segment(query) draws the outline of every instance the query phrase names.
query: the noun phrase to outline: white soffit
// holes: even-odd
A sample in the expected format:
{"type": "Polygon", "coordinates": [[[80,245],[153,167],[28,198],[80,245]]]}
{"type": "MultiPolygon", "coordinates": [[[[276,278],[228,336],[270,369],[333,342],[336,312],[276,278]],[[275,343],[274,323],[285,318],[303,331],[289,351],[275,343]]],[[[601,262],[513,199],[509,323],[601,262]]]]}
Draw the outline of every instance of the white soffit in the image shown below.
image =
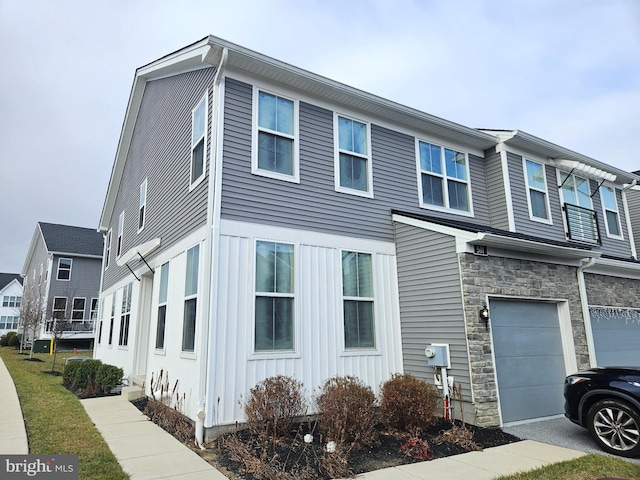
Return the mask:
{"type": "Polygon", "coordinates": [[[144,243],[136,246],[132,248],[116,260],[117,266],[123,266],[134,258],[141,256],[143,257],[154,250],[159,247],[161,243],[161,239],[157,237],[144,243]]]}

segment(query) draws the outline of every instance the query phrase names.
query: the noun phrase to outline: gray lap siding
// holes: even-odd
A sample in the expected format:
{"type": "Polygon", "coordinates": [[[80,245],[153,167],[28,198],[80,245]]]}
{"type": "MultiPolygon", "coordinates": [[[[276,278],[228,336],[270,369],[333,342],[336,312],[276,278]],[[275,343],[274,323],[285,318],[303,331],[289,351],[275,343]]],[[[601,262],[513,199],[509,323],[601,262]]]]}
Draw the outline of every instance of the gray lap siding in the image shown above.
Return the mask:
{"type": "MultiPolygon", "coordinates": [[[[394,241],[390,210],[395,208],[410,212],[442,216],[459,216],[420,208],[416,170],[415,137],[372,124],[371,135],[374,198],[367,198],[335,191],[334,170],[333,111],[300,101],[299,124],[300,184],[254,175],[251,171],[252,86],[227,77],[225,94],[224,159],[221,216],[226,219],[259,223],[387,241],[394,241]]],[[[486,183],[482,158],[470,155],[472,189],[476,222],[488,224],[489,215],[486,199],[486,183]]]]}
{"type": "MultiPolygon", "coordinates": [[[[152,258],[177,242],[187,234],[205,224],[207,212],[207,184],[209,176],[210,156],[212,88],[215,68],[208,68],[148,82],[145,89],[121,182],[110,223],[112,234],[109,267],[105,270],[103,289],[108,288],[130,273],[126,266],[120,267],[116,264],[116,254],[118,219],[121,212],[125,211],[124,233],[121,254],[137,245],[159,236],[162,241],[161,247],[148,256],[152,258]],[[190,192],[189,188],[190,180],[192,112],[208,90],[208,118],[205,179],[190,192]],[[139,186],[147,177],[147,198],[144,229],[138,233],[139,197],[139,186]]],[[[135,260],[129,263],[134,268],[141,263],[135,260]]]]}

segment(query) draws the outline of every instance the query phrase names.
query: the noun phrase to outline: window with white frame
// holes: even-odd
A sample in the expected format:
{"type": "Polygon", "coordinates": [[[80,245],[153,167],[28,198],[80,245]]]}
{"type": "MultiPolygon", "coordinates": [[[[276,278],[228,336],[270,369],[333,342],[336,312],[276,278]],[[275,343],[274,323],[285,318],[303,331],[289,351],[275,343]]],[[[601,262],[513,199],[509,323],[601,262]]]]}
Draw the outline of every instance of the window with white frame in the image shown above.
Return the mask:
{"type": "Polygon", "coordinates": [[[0,316],[0,330],[17,330],[19,326],[19,316],[0,316]]]}
{"type": "Polygon", "coordinates": [[[4,296],[3,299],[2,306],[5,307],[19,308],[21,305],[21,296],[4,296]]]}
{"type": "Polygon", "coordinates": [[[95,321],[98,317],[98,313],[99,299],[97,298],[93,298],[91,299],[90,310],[90,319],[95,321]]]}
{"type": "Polygon", "coordinates": [[[335,176],[336,190],[368,197],[373,197],[373,187],[372,162],[370,150],[370,124],[336,114],[334,114],[334,126],[336,139],[335,168],[335,176]]]}
{"type": "Polygon", "coordinates": [[[548,197],[545,169],[544,165],[528,159],[524,159],[525,167],[525,180],[528,191],[528,204],[531,219],[536,220],[550,221],[548,197]]]}
{"type": "Polygon", "coordinates": [[[112,230],[110,229],[107,233],[105,243],[105,256],[104,261],[105,269],[108,268],[110,259],[111,246],[112,236],[112,230]]]}
{"type": "Polygon", "coordinates": [[[168,283],[169,271],[169,263],[167,262],[161,266],[160,273],[159,298],[158,299],[158,312],[155,347],[157,349],[164,349],[165,343],[165,335],[167,304],[168,283]]]}
{"type": "Polygon", "coordinates": [[[205,167],[206,131],[207,111],[207,100],[205,96],[192,112],[192,131],[191,154],[191,162],[190,185],[193,186],[204,177],[205,167]]]}
{"type": "Polygon", "coordinates": [[[68,258],[59,258],[58,261],[57,276],[57,280],[62,280],[66,281],[70,280],[72,267],[72,259],[68,258]]]}
{"type": "Polygon", "coordinates": [[[65,320],[67,315],[67,297],[54,297],[52,311],[52,318],[56,320],[65,320]]]}
{"type": "Polygon", "coordinates": [[[123,289],[120,323],[119,339],[118,346],[128,346],[128,339],[130,320],[131,303],[132,293],[132,283],[128,283],[123,289]]]}
{"type": "Polygon", "coordinates": [[[145,222],[146,201],[147,197],[147,180],[146,178],[140,186],[139,197],[139,220],[138,231],[140,231],[144,228],[145,222]]]}
{"type": "Polygon", "coordinates": [[[589,180],[572,174],[568,174],[564,172],[560,172],[560,178],[562,186],[561,190],[563,199],[564,202],[584,208],[591,209],[592,207],[591,197],[590,193],[589,180]]]}
{"type": "Polygon", "coordinates": [[[252,173],[279,179],[295,182],[299,181],[297,134],[298,101],[289,99],[254,88],[254,136],[252,160],[252,173]]]}
{"type": "Polygon", "coordinates": [[[111,307],[111,311],[109,329],[108,346],[112,345],[113,341],[113,335],[115,316],[115,292],[112,296],[111,307]]]}
{"type": "Polygon", "coordinates": [[[42,282],[43,270],[43,264],[40,265],[39,279],[38,283],[40,286],[42,282]]]}
{"type": "Polygon", "coordinates": [[[371,254],[356,252],[342,251],[342,260],[343,302],[345,348],[375,348],[374,315],[374,302],[372,268],[372,258],[371,254]]]}
{"type": "Polygon", "coordinates": [[[199,245],[196,245],[187,251],[186,266],[185,291],[183,326],[182,347],[182,351],[189,352],[193,352],[195,348],[196,316],[197,312],[198,277],[199,267],[199,245]]]}
{"type": "Polygon", "coordinates": [[[122,251],[123,232],[124,226],[124,212],[123,210],[119,216],[118,223],[118,232],[116,250],[116,257],[119,257],[121,255],[122,251]]]}
{"type": "Polygon", "coordinates": [[[420,203],[422,207],[453,211],[459,213],[471,213],[471,199],[469,179],[469,170],[467,154],[462,152],[418,140],[418,144],[419,186],[421,192],[420,203]]]}
{"type": "Polygon", "coordinates": [[[85,298],[73,298],[72,309],[72,320],[83,320],[85,312],[86,300],[85,298]]]}
{"type": "Polygon", "coordinates": [[[104,303],[100,304],[99,322],[98,333],[98,344],[101,344],[102,334],[103,329],[104,309],[104,303]]]}
{"type": "Polygon", "coordinates": [[[601,195],[607,234],[612,237],[622,237],[620,221],[617,198],[616,197],[616,190],[612,187],[603,184],[600,188],[601,195]]]}
{"type": "Polygon", "coordinates": [[[262,241],[256,241],[255,317],[255,352],[294,350],[294,323],[295,319],[294,298],[294,246],[290,244],[262,241]]]}

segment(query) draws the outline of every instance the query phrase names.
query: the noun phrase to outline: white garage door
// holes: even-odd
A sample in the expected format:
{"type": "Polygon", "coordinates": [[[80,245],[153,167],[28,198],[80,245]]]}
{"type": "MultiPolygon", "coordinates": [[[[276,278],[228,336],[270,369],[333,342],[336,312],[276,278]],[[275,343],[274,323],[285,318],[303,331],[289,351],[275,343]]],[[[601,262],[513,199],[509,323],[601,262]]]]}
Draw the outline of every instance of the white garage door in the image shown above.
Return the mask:
{"type": "Polygon", "coordinates": [[[635,310],[600,308],[590,308],[591,323],[596,357],[597,366],[631,366],[640,367],[640,312],[635,310]]]}
{"type": "Polygon", "coordinates": [[[557,305],[553,303],[513,300],[490,300],[490,322],[494,348],[500,405],[503,423],[508,423],[561,414],[563,410],[563,386],[565,375],[565,367],[557,305]]]}

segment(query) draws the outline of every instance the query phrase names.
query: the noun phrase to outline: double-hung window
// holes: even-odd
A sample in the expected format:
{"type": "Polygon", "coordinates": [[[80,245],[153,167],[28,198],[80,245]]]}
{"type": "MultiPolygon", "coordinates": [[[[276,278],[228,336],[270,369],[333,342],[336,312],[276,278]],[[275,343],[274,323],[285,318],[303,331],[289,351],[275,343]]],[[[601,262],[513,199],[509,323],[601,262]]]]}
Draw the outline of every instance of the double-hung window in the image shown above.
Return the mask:
{"type": "Polygon", "coordinates": [[[451,211],[457,213],[468,214],[472,213],[468,161],[466,153],[417,140],[419,179],[419,188],[421,192],[420,207],[451,211]]]}
{"type": "Polygon", "coordinates": [[[112,296],[111,301],[111,310],[110,321],[109,330],[108,345],[112,345],[113,339],[114,322],[115,318],[115,292],[112,296]]]}
{"type": "Polygon", "coordinates": [[[184,303],[183,333],[182,340],[182,351],[189,352],[193,352],[195,347],[196,318],[197,308],[198,281],[199,261],[199,245],[196,245],[187,251],[186,258],[185,298],[184,303]]]}
{"type": "Polygon", "coordinates": [[[612,187],[603,184],[600,189],[606,227],[608,236],[621,238],[622,237],[618,205],[616,197],[616,190],[612,187]]]}
{"type": "Polygon", "coordinates": [[[335,145],[335,185],[336,191],[344,192],[373,198],[373,181],[370,139],[370,124],[334,114],[334,125],[336,140],[335,145]]]}
{"type": "Polygon", "coordinates": [[[112,234],[112,230],[108,230],[105,241],[105,256],[104,261],[105,269],[108,268],[110,259],[111,245],[112,234]]]}
{"type": "Polygon", "coordinates": [[[299,182],[298,150],[297,138],[298,120],[298,101],[290,99],[254,88],[254,125],[252,159],[252,173],[273,178],[294,182],[299,182]]]}
{"type": "Polygon", "coordinates": [[[255,315],[255,352],[294,350],[294,247],[290,244],[279,243],[264,241],[256,241],[256,248],[255,315]]]}
{"type": "Polygon", "coordinates": [[[66,309],[67,307],[67,297],[54,297],[52,311],[52,318],[56,320],[65,320],[67,313],[66,309]]]}
{"type": "Polygon", "coordinates": [[[159,289],[158,310],[155,349],[164,349],[165,341],[165,329],[167,306],[168,280],[169,274],[169,263],[167,262],[161,266],[160,273],[160,282],[159,289]]]}
{"type": "Polygon", "coordinates": [[[72,259],[68,258],[58,258],[57,280],[62,280],[66,281],[70,280],[72,267],[72,259]]]}
{"type": "Polygon", "coordinates": [[[84,298],[73,298],[72,309],[72,320],[82,320],[84,319],[86,299],[84,298]]]}
{"type": "Polygon", "coordinates": [[[360,348],[375,348],[374,315],[374,302],[372,268],[372,258],[371,254],[356,252],[342,251],[342,260],[343,302],[344,326],[345,349],[360,348]]]}
{"type": "Polygon", "coordinates": [[[93,298],[91,299],[90,310],[90,319],[95,321],[98,317],[99,298],[93,298]]]}
{"type": "Polygon", "coordinates": [[[2,306],[4,307],[8,307],[19,308],[21,305],[21,296],[4,296],[3,299],[2,306]]]}
{"type": "Polygon", "coordinates": [[[139,193],[139,220],[138,231],[140,231],[144,228],[145,222],[146,205],[147,195],[147,180],[146,178],[140,186],[139,193]]]}
{"type": "Polygon", "coordinates": [[[588,179],[560,171],[560,176],[562,199],[564,203],[565,216],[568,230],[568,238],[579,241],[594,242],[600,242],[599,229],[596,215],[592,208],[592,202],[589,183],[588,179]]]}
{"type": "Polygon", "coordinates": [[[206,95],[199,103],[192,112],[191,166],[190,181],[191,188],[202,179],[205,173],[206,134],[207,112],[207,100],[206,95]]]}
{"type": "Polygon", "coordinates": [[[130,283],[123,288],[122,303],[120,322],[119,342],[118,343],[119,346],[128,346],[128,338],[130,322],[131,301],[132,295],[132,283],[130,283]]]}
{"type": "Polygon", "coordinates": [[[544,165],[528,159],[524,159],[525,169],[525,179],[528,192],[528,202],[530,219],[540,221],[547,223],[551,223],[549,211],[548,193],[547,188],[545,169],[544,165]]]}
{"type": "Polygon", "coordinates": [[[118,225],[118,233],[116,249],[116,257],[119,257],[121,255],[122,251],[123,232],[124,226],[124,212],[123,210],[119,216],[118,225]]]}

